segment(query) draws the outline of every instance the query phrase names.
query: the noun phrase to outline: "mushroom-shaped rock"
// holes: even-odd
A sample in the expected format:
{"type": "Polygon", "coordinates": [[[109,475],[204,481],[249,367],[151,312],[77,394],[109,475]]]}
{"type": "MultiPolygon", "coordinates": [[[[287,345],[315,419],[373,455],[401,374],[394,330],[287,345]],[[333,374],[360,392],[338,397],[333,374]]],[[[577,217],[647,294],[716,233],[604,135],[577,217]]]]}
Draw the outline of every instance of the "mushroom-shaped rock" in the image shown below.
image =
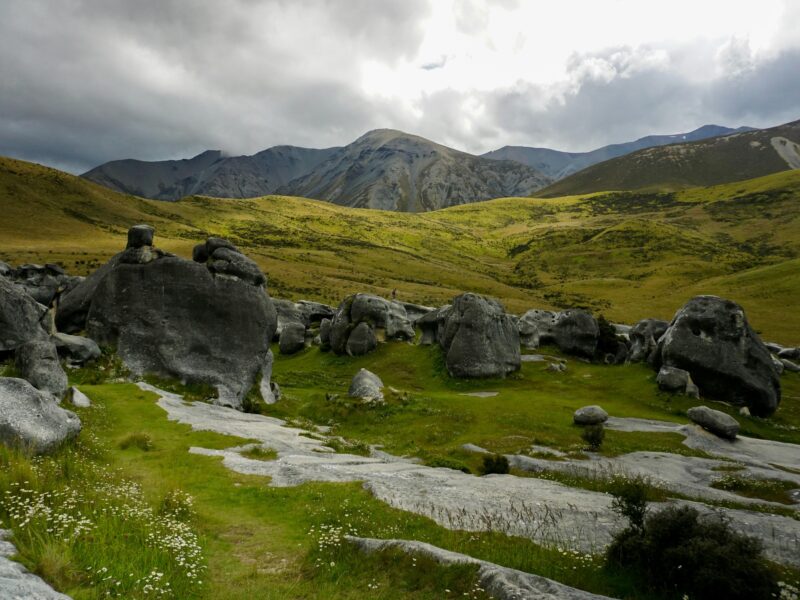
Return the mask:
{"type": "Polygon", "coordinates": [[[140,248],[146,246],[152,246],[154,237],[154,227],[144,224],[132,226],[128,231],[128,237],[127,248],[140,248]]]}
{"type": "Polygon", "coordinates": [[[375,374],[363,368],[353,377],[348,393],[349,397],[358,398],[370,402],[380,402],[384,400],[383,391],[384,384],[381,379],[375,374]]]}
{"type": "Polygon", "coordinates": [[[732,440],[736,438],[740,427],[739,423],[732,417],[726,413],[703,406],[691,407],[687,412],[687,416],[695,423],[719,437],[732,440]]]}
{"type": "Polygon", "coordinates": [[[600,424],[606,422],[609,416],[607,412],[598,405],[591,405],[580,408],[574,412],[573,417],[574,423],[580,425],[591,425],[600,424]]]}
{"type": "Polygon", "coordinates": [[[447,313],[439,341],[446,355],[446,365],[450,375],[458,377],[502,377],[519,369],[521,365],[519,335],[516,325],[498,301],[471,293],[467,293],[456,297],[447,313]]]}
{"type": "Polygon", "coordinates": [[[61,444],[77,435],[81,427],[79,418],[75,414],[60,407],[50,394],[38,390],[25,380],[14,378],[0,378],[0,441],[8,446],[24,448],[40,454],[54,450],[61,444]]]}
{"type": "Polygon", "coordinates": [[[734,302],[714,296],[699,296],[692,299],[678,311],[659,343],[655,366],[660,369],[661,364],[687,370],[704,395],[738,405],[747,405],[754,416],[769,417],[777,408],[781,398],[780,379],[773,365],[770,353],[748,323],[743,309],[734,302]]]}
{"type": "Polygon", "coordinates": [[[74,364],[83,364],[89,361],[98,358],[101,354],[101,350],[95,341],[89,338],[61,333],[56,333],[50,337],[54,343],[59,354],[66,357],[68,361],[74,364]]]}
{"type": "Polygon", "coordinates": [[[67,389],[67,377],[61,366],[55,345],[50,340],[38,340],[29,342],[19,347],[15,352],[16,366],[22,377],[39,390],[50,394],[60,401],[67,389]]]}
{"type": "Polygon", "coordinates": [[[346,354],[353,356],[360,356],[365,355],[373,351],[377,348],[377,339],[373,329],[365,322],[361,322],[353,329],[348,338],[345,348],[346,354]]]}
{"type": "Polygon", "coordinates": [[[280,353],[284,355],[291,355],[301,351],[305,348],[305,326],[301,323],[295,322],[291,322],[284,325],[280,335],[279,344],[280,353]]]}

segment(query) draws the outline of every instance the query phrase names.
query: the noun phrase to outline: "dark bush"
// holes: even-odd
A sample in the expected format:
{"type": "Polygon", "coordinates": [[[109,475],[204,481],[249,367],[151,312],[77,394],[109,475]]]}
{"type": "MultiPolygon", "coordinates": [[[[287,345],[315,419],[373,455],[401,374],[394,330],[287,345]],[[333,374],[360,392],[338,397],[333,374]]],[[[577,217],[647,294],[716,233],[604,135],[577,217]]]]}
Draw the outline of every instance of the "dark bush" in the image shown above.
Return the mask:
{"type": "Polygon", "coordinates": [[[493,474],[505,474],[509,473],[509,464],[507,458],[502,455],[485,455],[483,459],[481,471],[482,475],[493,474]]]}
{"type": "Polygon", "coordinates": [[[728,523],[716,515],[701,516],[691,507],[671,507],[648,516],[642,528],[630,527],[617,534],[608,549],[606,557],[608,565],[632,572],[651,589],[679,596],[684,594],[695,600],[757,600],[777,597],[779,591],[775,575],[762,556],[762,548],[759,540],[734,532],[728,523]]]}
{"type": "Polygon", "coordinates": [[[597,424],[587,425],[582,428],[581,437],[587,443],[590,450],[595,451],[600,449],[604,440],[605,434],[605,429],[602,423],[597,424]]]}

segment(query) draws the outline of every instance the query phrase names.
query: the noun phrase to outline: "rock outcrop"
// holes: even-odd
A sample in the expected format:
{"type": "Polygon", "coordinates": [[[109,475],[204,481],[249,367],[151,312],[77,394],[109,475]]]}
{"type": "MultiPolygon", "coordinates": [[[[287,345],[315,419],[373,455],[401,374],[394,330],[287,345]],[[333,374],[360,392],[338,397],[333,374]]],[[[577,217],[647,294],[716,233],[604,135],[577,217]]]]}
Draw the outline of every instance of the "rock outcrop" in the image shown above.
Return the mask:
{"type": "Polygon", "coordinates": [[[657,351],[658,346],[658,342],[669,326],[669,322],[656,319],[645,319],[636,323],[629,332],[629,338],[631,345],[628,358],[629,362],[650,362],[657,351]]]}
{"type": "Polygon", "coordinates": [[[600,333],[597,321],[591,314],[582,310],[568,310],[556,312],[534,309],[526,312],[518,321],[517,325],[521,342],[528,348],[533,349],[545,344],[554,344],[563,352],[592,359],[596,353],[600,333]]]}
{"type": "Polygon", "coordinates": [[[692,299],[678,311],[659,343],[655,364],[658,370],[662,365],[687,370],[703,395],[738,405],[746,405],[753,415],[763,417],[771,415],[778,407],[781,396],[780,379],[773,365],[770,353],[749,325],[743,309],[737,303],[714,296],[699,296],[692,299]]]}
{"type": "Polygon", "coordinates": [[[695,423],[719,437],[732,440],[735,439],[739,431],[740,425],[735,419],[726,413],[703,406],[691,407],[687,412],[687,416],[695,423]]]}
{"type": "Polygon", "coordinates": [[[657,382],[659,389],[670,392],[684,394],[695,398],[699,398],[699,389],[694,383],[689,373],[685,370],[667,366],[662,366],[657,376],[657,382]]]}
{"type": "Polygon", "coordinates": [[[279,339],[279,349],[281,354],[286,355],[296,354],[305,348],[305,333],[306,329],[304,323],[294,322],[284,323],[279,339]]]}
{"type": "Polygon", "coordinates": [[[60,408],[51,395],[38,390],[25,380],[14,378],[0,378],[0,442],[12,447],[24,448],[35,453],[43,453],[52,451],[64,442],[76,436],[79,432],[81,427],[79,418],[74,413],[60,408]]]}
{"type": "Polygon", "coordinates": [[[161,251],[145,243],[151,240],[145,228],[137,227],[129,237],[130,246],[89,277],[69,294],[71,313],[62,317],[66,323],[79,323],[81,314],[86,311],[86,327],[91,338],[102,344],[115,345],[121,359],[134,375],[149,373],[176,378],[188,383],[205,383],[217,387],[219,404],[241,409],[242,400],[265,366],[276,323],[275,310],[264,286],[265,278],[255,263],[242,254],[228,241],[212,237],[194,251],[194,255],[205,263],[188,261],[161,251]]]}
{"type": "MultiPolygon", "coordinates": [[[[357,356],[370,352],[376,348],[379,336],[387,340],[414,340],[415,333],[402,304],[367,294],[355,294],[347,298],[339,305],[332,319],[327,340],[334,352],[340,355],[346,354],[357,356]]],[[[321,340],[323,345],[327,342],[321,333],[321,340]]]]}
{"type": "Polygon", "coordinates": [[[55,345],[49,340],[35,340],[18,347],[15,354],[16,366],[21,376],[39,390],[50,394],[60,402],[67,390],[67,377],[61,366],[55,345]]]}
{"type": "Polygon", "coordinates": [[[95,341],[89,338],[61,333],[57,333],[51,336],[59,355],[64,356],[70,363],[80,365],[97,358],[101,355],[101,350],[95,341]]]}
{"type": "Polygon", "coordinates": [[[8,278],[21,289],[39,303],[45,306],[49,306],[57,291],[72,286],[82,278],[70,277],[60,265],[49,263],[44,265],[34,264],[24,264],[10,271],[8,278]]]}
{"type": "Polygon", "coordinates": [[[498,301],[471,293],[466,293],[455,298],[452,305],[438,314],[442,321],[438,329],[438,340],[446,355],[446,365],[450,375],[458,377],[502,377],[519,369],[521,364],[519,335],[516,325],[498,301]]]}
{"type": "Polygon", "coordinates": [[[16,286],[11,281],[4,277],[0,277],[0,352],[9,352],[30,341],[46,339],[47,335],[41,324],[45,309],[31,297],[16,286]]]}

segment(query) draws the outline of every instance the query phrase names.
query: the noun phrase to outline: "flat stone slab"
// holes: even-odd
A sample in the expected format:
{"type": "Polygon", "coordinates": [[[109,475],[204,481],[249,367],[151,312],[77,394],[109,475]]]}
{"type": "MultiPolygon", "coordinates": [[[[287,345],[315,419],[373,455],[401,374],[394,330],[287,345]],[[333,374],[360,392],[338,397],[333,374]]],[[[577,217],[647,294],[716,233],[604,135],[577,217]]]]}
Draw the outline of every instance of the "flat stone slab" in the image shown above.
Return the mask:
{"type": "MultiPolygon", "coordinates": [[[[495,531],[526,537],[544,545],[565,547],[583,552],[601,552],[615,534],[626,524],[611,510],[611,495],[570,487],[549,480],[501,475],[478,477],[447,468],[432,468],[406,460],[333,453],[319,441],[305,437],[302,430],[288,427],[279,419],[241,413],[232,409],[201,403],[186,403],[175,395],[162,395],[157,404],[166,411],[169,419],[202,430],[254,439],[277,451],[279,457],[271,462],[247,459],[233,449],[220,450],[192,447],[190,453],[222,457],[224,466],[240,473],[270,477],[272,487],[291,487],[307,482],[360,482],[377,498],[396,508],[429,517],[443,527],[473,531],[495,531]]],[[[787,517],[737,510],[720,509],[738,530],[762,539],[767,556],[778,562],[800,567],[800,522],[787,517]]],[[[704,513],[711,510],[707,505],[691,502],[672,502],[694,506],[704,513]]]]}
{"type": "Polygon", "coordinates": [[[10,559],[16,554],[16,548],[9,540],[10,532],[6,530],[0,530],[0,597],[4,600],[71,600],[69,596],[57,592],[39,577],[29,571],[22,565],[10,559]]]}
{"type": "Polygon", "coordinates": [[[368,554],[389,549],[398,549],[408,554],[425,556],[445,565],[469,564],[478,566],[478,577],[483,588],[496,600],[608,600],[609,597],[594,594],[565,585],[544,577],[505,567],[487,561],[479,560],[467,555],[450,551],[420,541],[391,539],[385,540],[347,536],[346,539],[368,554]]]}
{"type": "Polygon", "coordinates": [[[493,391],[480,391],[479,392],[475,392],[461,393],[458,395],[462,396],[466,396],[482,398],[486,398],[498,396],[499,392],[493,391]]]}

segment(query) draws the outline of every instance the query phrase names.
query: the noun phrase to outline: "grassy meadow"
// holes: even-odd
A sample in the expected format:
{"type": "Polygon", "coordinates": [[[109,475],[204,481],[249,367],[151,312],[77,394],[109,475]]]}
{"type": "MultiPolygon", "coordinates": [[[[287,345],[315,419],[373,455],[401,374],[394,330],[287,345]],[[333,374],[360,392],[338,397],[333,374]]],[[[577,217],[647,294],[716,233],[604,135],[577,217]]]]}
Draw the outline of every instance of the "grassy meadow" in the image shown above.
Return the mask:
{"type": "Polygon", "coordinates": [[[794,345],[800,340],[800,314],[789,310],[800,291],[800,171],[788,171],[744,182],[665,193],[612,192],[552,199],[510,198],[460,206],[425,214],[406,214],[343,208],[322,202],[278,196],[241,200],[192,197],[172,204],[125,196],[64,173],[16,160],[0,158],[0,201],[5,216],[0,223],[0,260],[17,264],[24,262],[59,262],[74,274],[87,274],[124,246],[127,227],[144,221],[155,226],[158,246],[188,258],[194,244],[211,234],[228,237],[242,247],[268,273],[270,292],[277,297],[313,299],[335,304],[349,293],[364,291],[387,295],[396,288],[401,299],[438,306],[465,290],[496,296],[516,313],[532,308],[585,307],[624,323],[647,317],[670,318],[686,299],[701,293],[720,294],[742,303],[754,327],[771,340],[794,345]]]}

